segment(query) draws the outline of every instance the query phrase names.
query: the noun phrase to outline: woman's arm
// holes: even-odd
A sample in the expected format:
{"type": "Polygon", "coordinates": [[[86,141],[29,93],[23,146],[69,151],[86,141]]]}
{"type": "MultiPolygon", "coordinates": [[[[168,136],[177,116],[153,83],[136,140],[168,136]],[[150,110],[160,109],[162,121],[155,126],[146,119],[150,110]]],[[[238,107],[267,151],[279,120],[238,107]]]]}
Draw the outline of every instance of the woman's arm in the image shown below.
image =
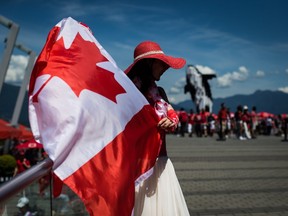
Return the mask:
{"type": "Polygon", "coordinates": [[[174,131],[176,128],[179,122],[179,119],[177,114],[171,105],[168,100],[168,98],[165,91],[162,87],[158,87],[159,93],[162,98],[168,103],[168,106],[167,117],[164,118],[159,121],[158,126],[166,131],[174,131]]]}

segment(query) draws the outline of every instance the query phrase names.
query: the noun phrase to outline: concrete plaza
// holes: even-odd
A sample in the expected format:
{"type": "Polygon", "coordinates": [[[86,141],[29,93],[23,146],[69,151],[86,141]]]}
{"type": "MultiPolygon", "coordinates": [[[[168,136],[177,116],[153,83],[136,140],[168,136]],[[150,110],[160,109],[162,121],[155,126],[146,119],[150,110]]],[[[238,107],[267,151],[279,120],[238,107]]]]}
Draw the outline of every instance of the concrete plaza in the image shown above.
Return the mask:
{"type": "MultiPolygon", "coordinates": [[[[288,216],[288,142],[282,142],[283,137],[269,136],[260,136],[256,139],[241,141],[234,138],[227,139],[226,141],[217,141],[217,137],[204,137],[200,138],[187,136],[183,138],[172,135],[167,135],[167,149],[182,188],[191,216],[288,216]]],[[[38,183],[36,182],[26,190],[32,203],[37,204],[37,206],[45,211],[45,215],[50,215],[51,208],[49,199],[39,198],[38,191],[38,183]]],[[[11,199],[7,206],[8,215],[14,215],[17,211],[16,204],[20,194],[11,199]]],[[[82,216],[86,213],[75,214],[69,213],[64,215],[82,216]]],[[[60,202],[53,199],[53,206],[60,202]]]]}
{"type": "Polygon", "coordinates": [[[288,142],[283,142],[283,137],[269,136],[260,136],[256,139],[241,141],[235,138],[231,138],[224,141],[217,141],[217,137],[204,137],[200,138],[194,137],[178,137],[174,135],[167,135],[167,143],[168,153],[173,163],[187,203],[189,210],[191,216],[288,216],[288,142]]]}

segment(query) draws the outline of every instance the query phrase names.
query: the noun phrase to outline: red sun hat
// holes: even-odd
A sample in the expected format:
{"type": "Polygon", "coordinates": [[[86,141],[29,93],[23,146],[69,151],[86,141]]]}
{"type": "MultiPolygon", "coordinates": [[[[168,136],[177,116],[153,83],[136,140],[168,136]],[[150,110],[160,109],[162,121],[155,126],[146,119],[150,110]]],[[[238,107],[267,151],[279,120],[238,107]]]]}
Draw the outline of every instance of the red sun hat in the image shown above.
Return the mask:
{"type": "Polygon", "coordinates": [[[164,62],[172,68],[175,69],[181,69],[186,64],[186,60],[182,58],[174,57],[166,55],[164,53],[161,48],[157,43],[150,41],[146,41],[142,42],[138,45],[137,46],[134,51],[134,61],[125,71],[126,74],[128,74],[135,64],[142,59],[151,58],[158,59],[164,62]]]}

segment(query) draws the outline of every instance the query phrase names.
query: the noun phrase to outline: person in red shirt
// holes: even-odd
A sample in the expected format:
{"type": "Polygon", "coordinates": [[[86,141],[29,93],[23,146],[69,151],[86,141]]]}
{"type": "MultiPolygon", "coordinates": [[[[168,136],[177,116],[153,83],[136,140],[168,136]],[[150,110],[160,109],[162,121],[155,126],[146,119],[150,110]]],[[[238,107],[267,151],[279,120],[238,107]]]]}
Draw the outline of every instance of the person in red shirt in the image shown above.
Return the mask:
{"type": "Polygon", "coordinates": [[[25,153],[24,151],[20,151],[19,153],[19,157],[16,162],[16,164],[17,164],[14,172],[14,176],[15,176],[28,169],[31,167],[30,161],[29,160],[25,158],[25,153]]]}
{"type": "Polygon", "coordinates": [[[195,132],[197,137],[202,137],[201,125],[202,119],[201,121],[202,117],[199,111],[198,110],[194,117],[195,127],[195,132]]]}
{"type": "Polygon", "coordinates": [[[218,113],[219,129],[219,140],[226,140],[225,135],[226,126],[227,122],[227,110],[224,103],[223,104],[222,102],[221,107],[218,113]]]}
{"type": "Polygon", "coordinates": [[[185,137],[185,135],[188,119],[188,115],[186,111],[185,112],[184,108],[181,108],[179,114],[180,129],[180,133],[181,137],[185,137]]]}
{"type": "Polygon", "coordinates": [[[201,109],[201,114],[200,112],[201,118],[201,130],[202,132],[200,133],[204,134],[205,137],[207,137],[207,116],[208,118],[206,111],[205,113],[205,109],[201,109]]]}
{"type": "Polygon", "coordinates": [[[251,117],[248,111],[248,106],[245,105],[243,108],[243,113],[241,117],[241,119],[243,123],[243,131],[246,138],[250,139],[251,137],[250,131],[251,127],[251,117]]]}
{"type": "Polygon", "coordinates": [[[189,114],[188,115],[188,126],[187,130],[188,130],[189,137],[192,137],[193,132],[194,120],[195,115],[193,109],[191,109],[189,114]]]}
{"type": "Polygon", "coordinates": [[[211,112],[207,118],[207,132],[209,136],[213,137],[215,130],[215,119],[212,113],[211,112]]]}
{"type": "Polygon", "coordinates": [[[239,140],[246,140],[246,138],[242,136],[243,134],[243,120],[242,122],[243,109],[242,105],[238,105],[237,108],[236,113],[235,111],[235,115],[234,118],[235,116],[236,129],[235,127],[236,131],[236,135],[239,140]]]}

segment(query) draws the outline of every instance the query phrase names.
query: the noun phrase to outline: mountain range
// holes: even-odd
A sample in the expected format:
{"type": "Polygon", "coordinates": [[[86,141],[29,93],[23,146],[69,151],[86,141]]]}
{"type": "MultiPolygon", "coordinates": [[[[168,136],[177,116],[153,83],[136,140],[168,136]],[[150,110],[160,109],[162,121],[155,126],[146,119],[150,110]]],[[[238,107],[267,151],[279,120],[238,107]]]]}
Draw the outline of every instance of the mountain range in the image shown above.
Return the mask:
{"type": "MultiPolygon", "coordinates": [[[[259,90],[249,95],[236,95],[224,98],[215,98],[213,101],[213,113],[218,113],[221,103],[225,103],[226,107],[229,107],[231,112],[235,112],[237,105],[247,105],[250,111],[252,106],[256,106],[258,112],[264,111],[275,114],[279,114],[288,113],[288,94],[280,91],[274,91],[266,90],[262,91],[259,90]]],[[[0,118],[9,121],[11,120],[18,95],[20,87],[5,83],[4,82],[0,96],[0,118]]],[[[19,119],[19,123],[24,125],[29,126],[28,111],[28,93],[26,93],[23,104],[21,112],[19,119]]],[[[191,109],[196,110],[194,104],[191,100],[187,100],[176,104],[172,104],[175,109],[184,108],[187,112],[191,109]]]]}
{"type": "MultiPolygon", "coordinates": [[[[238,105],[247,106],[250,111],[253,106],[255,106],[258,112],[267,112],[275,114],[279,114],[288,113],[288,94],[281,91],[260,90],[256,90],[253,94],[247,95],[240,95],[240,94],[224,98],[217,98],[213,99],[213,104],[212,113],[219,113],[221,103],[224,103],[226,107],[230,108],[230,112],[235,112],[238,105]]],[[[174,105],[174,108],[178,109],[183,108],[187,111],[191,109],[196,110],[195,106],[191,99],[174,105]]]]}

